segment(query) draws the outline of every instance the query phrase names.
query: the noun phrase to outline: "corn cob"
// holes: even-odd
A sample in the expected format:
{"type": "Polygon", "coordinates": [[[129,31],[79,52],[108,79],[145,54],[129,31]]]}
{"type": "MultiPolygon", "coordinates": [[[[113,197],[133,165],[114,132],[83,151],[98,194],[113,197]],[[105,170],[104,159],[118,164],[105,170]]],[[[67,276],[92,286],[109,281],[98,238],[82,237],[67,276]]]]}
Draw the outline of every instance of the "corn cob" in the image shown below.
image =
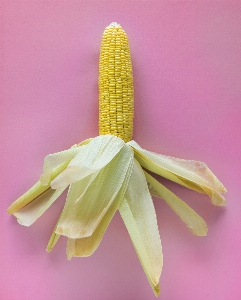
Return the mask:
{"type": "Polygon", "coordinates": [[[134,105],[134,95],[132,69],[128,37],[120,25],[116,23],[111,23],[105,30],[102,37],[99,66],[99,135],[109,134],[120,137],[126,142],[130,141],[132,139],[133,129],[134,105]]]}

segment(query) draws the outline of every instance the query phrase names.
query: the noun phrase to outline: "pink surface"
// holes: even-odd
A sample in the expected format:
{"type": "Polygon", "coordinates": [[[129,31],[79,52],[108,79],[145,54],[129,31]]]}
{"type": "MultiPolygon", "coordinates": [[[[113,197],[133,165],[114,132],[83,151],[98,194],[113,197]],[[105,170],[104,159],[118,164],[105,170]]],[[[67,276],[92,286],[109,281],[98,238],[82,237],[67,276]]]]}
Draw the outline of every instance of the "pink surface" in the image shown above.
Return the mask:
{"type": "Polygon", "coordinates": [[[152,151],[187,159],[194,159],[206,162],[228,189],[226,209],[212,206],[207,196],[201,195],[163,180],[166,185],[195,209],[208,222],[209,232],[206,238],[193,236],[163,201],[154,199],[164,254],[164,266],[161,278],[161,299],[170,300],[212,300],[241,299],[241,247],[240,230],[241,140],[240,136],[241,122],[241,7],[239,1],[192,1],[188,2],[174,1],[10,1],[1,1],[2,24],[1,39],[1,69],[2,73],[1,110],[1,256],[0,300],[82,299],[133,300],[155,299],[147,281],[120,216],[116,214],[109,227],[100,246],[91,258],[75,258],[70,262],[66,260],[65,251],[66,239],[62,238],[50,254],[46,253],[45,248],[52,230],[64,203],[64,197],[58,200],[34,225],[28,228],[18,225],[15,218],[6,213],[7,207],[40,177],[43,159],[47,154],[66,149],[78,142],[98,134],[98,60],[101,37],[104,28],[114,21],[119,22],[129,35],[133,61],[135,101],[134,139],[145,148],[152,151]]]}

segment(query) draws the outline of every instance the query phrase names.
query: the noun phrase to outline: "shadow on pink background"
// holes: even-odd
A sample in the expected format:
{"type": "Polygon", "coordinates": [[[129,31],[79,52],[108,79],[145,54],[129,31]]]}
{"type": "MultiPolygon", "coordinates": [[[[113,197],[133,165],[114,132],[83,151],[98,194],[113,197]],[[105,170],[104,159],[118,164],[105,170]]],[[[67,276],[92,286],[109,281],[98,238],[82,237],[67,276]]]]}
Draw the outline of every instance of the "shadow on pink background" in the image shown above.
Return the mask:
{"type": "Polygon", "coordinates": [[[147,300],[155,299],[119,214],[115,215],[97,251],[90,258],[76,258],[67,262],[65,252],[66,240],[62,237],[51,254],[47,254],[45,250],[50,235],[66,198],[62,196],[32,227],[25,227],[18,225],[15,218],[5,213],[8,206],[38,180],[42,170],[43,158],[48,154],[63,150],[89,137],[98,136],[98,62],[101,37],[104,28],[114,21],[120,23],[129,36],[133,62],[135,97],[134,139],[145,149],[181,158],[205,161],[228,189],[226,209],[212,206],[208,197],[185,189],[165,180],[160,180],[197,211],[208,222],[209,232],[207,238],[193,236],[179,219],[162,200],[154,199],[164,256],[164,266],[161,278],[161,300],[212,300],[241,299],[241,245],[240,234],[241,194],[239,189],[241,184],[241,6],[239,1],[193,1],[188,2],[174,1],[1,1],[1,79],[2,83],[1,100],[1,239],[0,300],[41,300],[45,299],[98,300],[147,300]]]}

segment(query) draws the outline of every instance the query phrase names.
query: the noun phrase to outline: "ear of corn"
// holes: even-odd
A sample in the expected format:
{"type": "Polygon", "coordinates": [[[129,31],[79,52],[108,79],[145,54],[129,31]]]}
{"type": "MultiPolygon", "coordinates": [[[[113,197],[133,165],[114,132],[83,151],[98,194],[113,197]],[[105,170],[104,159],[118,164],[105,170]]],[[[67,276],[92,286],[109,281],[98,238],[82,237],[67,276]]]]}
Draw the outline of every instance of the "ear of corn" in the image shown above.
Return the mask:
{"type": "Polygon", "coordinates": [[[125,32],[119,24],[115,23],[111,23],[105,30],[102,37],[99,66],[99,135],[109,134],[120,137],[126,142],[130,141],[132,137],[133,131],[134,103],[134,94],[133,85],[132,66],[128,38],[125,32]]]}

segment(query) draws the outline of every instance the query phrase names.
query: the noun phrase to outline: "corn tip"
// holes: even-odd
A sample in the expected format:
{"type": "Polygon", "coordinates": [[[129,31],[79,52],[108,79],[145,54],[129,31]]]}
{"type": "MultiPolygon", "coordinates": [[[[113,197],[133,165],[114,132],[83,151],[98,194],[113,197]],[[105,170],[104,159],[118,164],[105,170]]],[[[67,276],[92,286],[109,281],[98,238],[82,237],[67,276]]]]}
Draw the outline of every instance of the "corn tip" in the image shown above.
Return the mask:
{"type": "Polygon", "coordinates": [[[121,28],[120,24],[119,24],[116,22],[113,22],[108,26],[106,28],[118,27],[121,28]]]}

